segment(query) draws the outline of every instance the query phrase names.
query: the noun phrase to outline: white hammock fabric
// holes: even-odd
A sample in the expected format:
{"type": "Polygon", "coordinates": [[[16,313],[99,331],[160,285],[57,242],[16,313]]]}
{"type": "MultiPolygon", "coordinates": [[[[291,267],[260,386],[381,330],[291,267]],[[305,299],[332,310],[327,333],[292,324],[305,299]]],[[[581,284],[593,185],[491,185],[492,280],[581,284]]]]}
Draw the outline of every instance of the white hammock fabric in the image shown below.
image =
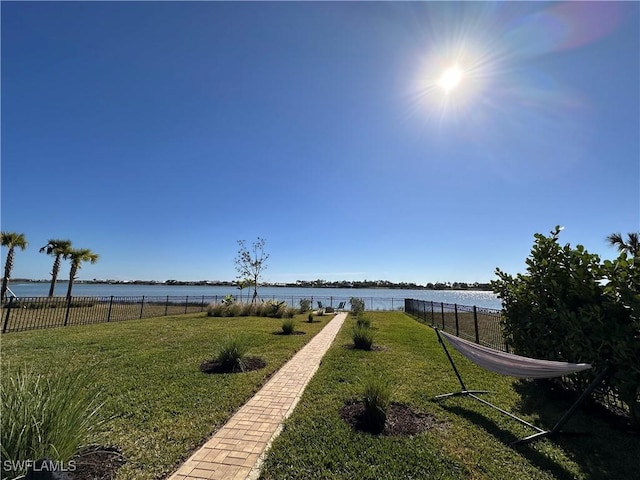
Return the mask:
{"type": "Polygon", "coordinates": [[[522,378],[550,378],[563,376],[592,368],[590,364],[582,363],[578,364],[563,362],[542,360],[506,353],[473,343],[439,330],[440,334],[445,337],[452,346],[466,358],[488,370],[505,375],[522,378]]]}

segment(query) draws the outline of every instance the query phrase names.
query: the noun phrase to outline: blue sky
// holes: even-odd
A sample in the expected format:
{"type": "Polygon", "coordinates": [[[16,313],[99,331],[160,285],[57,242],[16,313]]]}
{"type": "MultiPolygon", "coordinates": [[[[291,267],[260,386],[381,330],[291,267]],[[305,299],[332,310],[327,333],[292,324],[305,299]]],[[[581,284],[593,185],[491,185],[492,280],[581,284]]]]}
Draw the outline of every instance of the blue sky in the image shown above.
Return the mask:
{"type": "Polygon", "coordinates": [[[218,280],[235,279],[234,259],[239,239],[266,238],[270,260],[264,279],[275,283],[303,279],[382,279],[420,283],[443,281],[490,281],[496,267],[511,273],[522,272],[536,232],[547,233],[557,224],[564,226],[561,242],[581,245],[607,259],[617,255],[604,239],[608,233],[637,231],[640,224],[640,45],[640,3],[429,3],[49,2],[2,2],[2,231],[24,232],[31,245],[17,254],[13,277],[48,278],[52,260],[37,250],[51,238],[70,238],[76,247],[90,248],[101,256],[98,264],[83,266],[79,278],[218,280]],[[438,84],[442,73],[455,64],[462,70],[460,85],[447,92],[438,84]]]}

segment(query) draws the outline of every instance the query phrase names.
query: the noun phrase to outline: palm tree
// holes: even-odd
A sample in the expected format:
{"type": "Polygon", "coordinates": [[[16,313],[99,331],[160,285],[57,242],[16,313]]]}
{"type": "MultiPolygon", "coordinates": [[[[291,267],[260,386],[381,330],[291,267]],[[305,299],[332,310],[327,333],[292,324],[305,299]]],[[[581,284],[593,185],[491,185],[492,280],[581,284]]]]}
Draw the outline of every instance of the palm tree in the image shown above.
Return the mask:
{"type": "Polygon", "coordinates": [[[67,259],[71,248],[71,241],[69,240],[50,239],[47,244],[40,249],[40,253],[45,253],[54,256],[54,261],[51,274],[52,276],[48,297],[53,297],[58,274],[59,272],[61,259],[67,259]]]}
{"type": "Polygon", "coordinates": [[[0,303],[4,303],[9,281],[14,264],[15,247],[22,249],[20,250],[25,250],[28,244],[24,235],[25,234],[10,232],[0,232],[1,236],[1,245],[8,248],[8,250],[5,265],[4,275],[0,292],[0,303]]]}
{"type": "Polygon", "coordinates": [[[92,264],[95,264],[99,260],[99,255],[88,249],[69,249],[68,257],[71,261],[71,265],[67,295],[67,299],[71,299],[71,294],[73,283],[76,278],[76,273],[81,267],[82,262],[88,261],[92,264]]]}
{"type": "Polygon", "coordinates": [[[616,247],[620,253],[630,254],[634,257],[640,256],[640,232],[632,232],[627,234],[627,238],[626,242],[620,233],[614,233],[607,236],[607,240],[610,245],[616,247]]]}

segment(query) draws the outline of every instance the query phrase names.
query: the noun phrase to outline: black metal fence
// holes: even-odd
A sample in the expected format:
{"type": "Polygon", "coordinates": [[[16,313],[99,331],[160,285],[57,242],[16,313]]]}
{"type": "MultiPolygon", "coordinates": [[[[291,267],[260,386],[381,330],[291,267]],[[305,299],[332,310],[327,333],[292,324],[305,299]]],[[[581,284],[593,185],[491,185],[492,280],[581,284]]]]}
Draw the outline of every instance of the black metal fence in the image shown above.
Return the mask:
{"type": "MultiPolygon", "coordinates": [[[[73,297],[69,300],[63,297],[32,297],[10,298],[1,308],[2,333],[15,332],[36,329],[111,322],[193,313],[204,312],[209,304],[222,301],[227,295],[213,296],[123,296],[73,297]]],[[[310,300],[312,309],[350,309],[350,297],[330,296],[317,297],[307,296],[273,296],[260,296],[259,301],[285,301],[289,306],[298,307],[302,299],[310,300]]],[[[366,310],[402,310],[404,303],[404,298],[363,298],[366,310]]]]}
{"type": "Polygon", "coordinates": [[[500,310],[470,306],[412,299],[405,299],[404,310],[424,322],[460,337],[498,350],[509,352],[509,347],[502,334],[502,329],[500,324],[501,314],[500,310]]]}
{"type": "MultiPolygon", "coordinates": [[[[501,316],[500,310],[482,308],[437,302],[409,299],[405,299],[405,312],[430,325],[439,328],[455,335],[498,350],[509,352],[509,346],[502,334],[502,329],[500,324],[501,316]]],[[[597,388],[593,395],[596,402],[617,416],[629,417],[631,411],[620,399],[612,387],[597,388]]],[[[584,389],[584,385],[577,385],[574,378],[564,377],[558,380],[565,389],[575,391],[580,391],[584,389]]]]}

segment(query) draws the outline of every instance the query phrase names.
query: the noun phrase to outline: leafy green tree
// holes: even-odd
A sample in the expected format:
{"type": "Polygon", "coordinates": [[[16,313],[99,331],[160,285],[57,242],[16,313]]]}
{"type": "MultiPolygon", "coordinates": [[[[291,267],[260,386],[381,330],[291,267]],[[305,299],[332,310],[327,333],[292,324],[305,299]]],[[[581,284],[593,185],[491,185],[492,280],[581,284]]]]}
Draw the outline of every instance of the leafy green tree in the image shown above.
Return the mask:
{"type": "Polygon", "coordinates": [[[238,240],[239,249],[235,261],[238,277],[245,281],[249,281],[254,290],[252,298],[252,303],[256,302],[258,295],[257,289],[259,280],[262,273],[267,267],[266,262],[270,255],[264,251],[266,241],[259,237],[253,242],[251,250],[248,249],[244,240],[238,240]]]}
{"type": "Polygon", "coordinates": [[[46,245],[39,249],[39,253],[45,253],[54,257],[54,261],[51,273],[52,278],[48,296],[53,297],[58,274],[60,267],[61,259],[67,259],[71,250],[71,240],[50,239],[46,245]]]}
{"type": "Polygon", "coordinates": [[[626,241],[620,233],[613,233],[607,236],[607,240],[610,245],[616,247],[620,253],[631,254],[632,257],[636,257],[640,256],[640,232],[632,232],[627,234],[627,238],[626,241]]]}
{"type": "Polygon", "coordinates": [[[1,246],[8,248],[4,272],[0,294],[0,302],[4,303],[8,287],[9,281],[14,265],[15,249],[18,248],[24,251],[28,244],[24,234],[12,232],[1,232],[1,246]]]}
{"type": "MultiPolygon", "coordinates": [[[[502,321],[505,338],[517,353],[535,358],[575,362],[586,362],[598,366],[609,364],[612,368],[606,384],[629,408],[632,420],[639,422],[638,398],[640,394],[640,300],[640,258],[628,259],[622,253],[617,260],[601,263],[599,257],[586,251],[582,244],[573,248],[568,244],[562,247],[557,239],[562,228],[556,227],[548,237],[537,233],[530,256],[526,260],[526,273],[512,276],[496,268],[497,280],[492,282],[493,290],[503,302],[502,321]]],[[[596,373],[589,371],[576,377],[578,384],[591,380],[596,373]]]]}
{"type": "Polygon", "coordinates": [[[92,264],[98,263],[99,255],[88,249],[70,249],[68,256],[71,262],[68,288],[66,297],[70,300],[74,280],[77,278],[76,273],[80,269],[83,262],[89,262],[92,264]]]}

